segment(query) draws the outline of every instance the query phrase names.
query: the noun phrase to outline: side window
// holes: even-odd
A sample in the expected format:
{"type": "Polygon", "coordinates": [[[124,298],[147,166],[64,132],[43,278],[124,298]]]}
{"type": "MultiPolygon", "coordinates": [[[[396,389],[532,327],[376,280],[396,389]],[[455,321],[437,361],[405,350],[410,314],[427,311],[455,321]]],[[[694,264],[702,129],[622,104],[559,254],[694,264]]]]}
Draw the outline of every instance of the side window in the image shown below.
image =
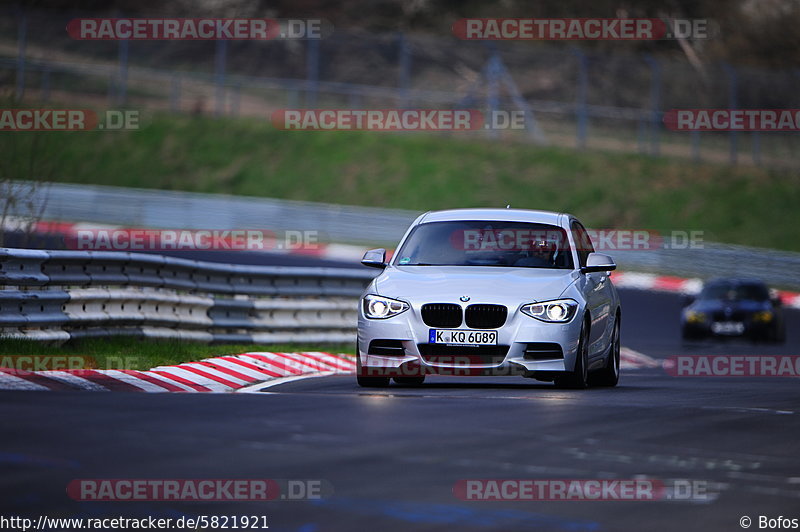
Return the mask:
{"type": "Polygon", "coordinates": [[[594,251],[590,236],[584,227],[578,221],[573,221],[571,227],[575,243],[579,261],[579,266],[581,267],[585,266],[588,255],[594,251]]]}

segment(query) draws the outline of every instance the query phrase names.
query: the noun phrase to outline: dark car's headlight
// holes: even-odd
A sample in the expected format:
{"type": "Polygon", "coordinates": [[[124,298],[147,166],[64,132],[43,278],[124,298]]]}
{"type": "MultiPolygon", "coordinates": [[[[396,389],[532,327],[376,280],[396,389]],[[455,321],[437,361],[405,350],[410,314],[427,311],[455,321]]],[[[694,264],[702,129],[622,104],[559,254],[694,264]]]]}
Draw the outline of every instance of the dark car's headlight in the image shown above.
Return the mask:
{"type": "Polygon", "coordinates": [[[706,321],[707,317],[705,313],[692,310],[685,310],[684,315],[687,323],[703,323],[706,321]]]}
{"type": "Polygon", "coordinates": [[[363,298],[362,302],[364,315],[368,318],[375,319],[383,319],[395,316],[407,310],[410,306],[405,302],[377,295],[368,295],[363,298]]]}
{"type": "Polygon", "coordinates": [[[556,300],[526,304],[521,307],[521,311],[525,314],[536,319],[547,322],[562,323],[570,321],[577,311],[578,303],[571,299],[556,300]]]}
{"type": "Polygon", "coordinates": [[[773,320],[774,314],[770,311],[760,311],[753,314],[753,321],[767,323],[773,320]]]}

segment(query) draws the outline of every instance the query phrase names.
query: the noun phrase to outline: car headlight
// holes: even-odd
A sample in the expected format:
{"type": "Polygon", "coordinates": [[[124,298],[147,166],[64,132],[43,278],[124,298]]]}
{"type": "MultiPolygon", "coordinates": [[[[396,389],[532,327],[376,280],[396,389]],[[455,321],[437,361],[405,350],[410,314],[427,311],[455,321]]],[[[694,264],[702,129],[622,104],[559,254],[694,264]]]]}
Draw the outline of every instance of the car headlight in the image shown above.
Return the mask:
{"type": "Polygon", "coordinates": [[[754,321],[758,322],[762,322],[766,323],[771,321],[773,317],[772,312],[768,311],[761,311],[755,313],[753,317],[754,321]]]}
{"type": "Polygon", "coordinates": [[[686,311],[685,315],[687,323],[702,323],[706,321],[706,316],[704,313],[695,311],[686,311]]]}
{"type": "Polygon", "coordinates": [[[570,321],[575,314],[578,307],[578,303],[571,299],[562,299],[543,302],[526,304],[521,307],[521,311],[525,314],[536,319],[547,322],[555,322],[562,323],[570,321]]]}
{"type": "Polygon", "coordinates": [[[366,295],[362,301],[364,314],[367,318],[376,319],[383,319],[395,316],[405,311],[409,308],[408,304],[402,301],[376,295],[366,295]]]}

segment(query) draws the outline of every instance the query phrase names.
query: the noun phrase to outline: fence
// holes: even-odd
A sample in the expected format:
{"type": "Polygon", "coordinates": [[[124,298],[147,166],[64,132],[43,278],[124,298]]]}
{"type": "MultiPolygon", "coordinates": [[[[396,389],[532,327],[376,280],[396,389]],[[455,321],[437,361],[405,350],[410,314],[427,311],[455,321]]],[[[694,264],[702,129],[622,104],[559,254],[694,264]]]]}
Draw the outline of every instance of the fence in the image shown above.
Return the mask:
{"type": "Polygon", "coordinates": [[[6,12],[0,14],[0,34],[6,35],[5,52],[0,52],[0,83],[20,101],[54,101],[183,112],[267,117],[271,111],[284,107],[459,107],[524,110],[528,119],[525,132],[504,132],[502,138],[518,135],[538,143],[685,157],[692,159],[782,167],[800,167],[800,140],[793,133],[690,133],[669,131],[661,124],[664,112],[674,108],[800,108],[797,70],[775,71],[709,63],[699,70],[688,63],[636,52],[604,54],[552,43],[499,42],[490,44],[458,40],[451,35],[427,36],[398,33],[380,34],[336,30],[326,39],[302,41],[215,41],[207,42],[163,41],[73,41],[63,29],[73,16],[98,16],[94,13],[6,12]]]}
{"type": "Polygon", "coordinates": [[[354,269],[341,269],[244,266],[202,262],[162,256],[111,252],[50,251],[0,248],[0,336],[56,341],[100,336],[133,335],[154,338],[173,338],[207,342],[250,343],[306,343],[354,341],[358,297],[377,272],[354,269]]]}

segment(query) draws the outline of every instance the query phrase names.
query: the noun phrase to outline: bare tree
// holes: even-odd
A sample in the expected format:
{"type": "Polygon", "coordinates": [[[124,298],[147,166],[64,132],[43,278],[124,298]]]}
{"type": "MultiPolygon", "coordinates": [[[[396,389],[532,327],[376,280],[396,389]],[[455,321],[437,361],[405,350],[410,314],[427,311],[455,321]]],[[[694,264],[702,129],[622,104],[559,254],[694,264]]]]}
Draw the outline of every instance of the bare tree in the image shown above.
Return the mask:
{"type": "Polygon", "coordinates": [[[3,132],[4,144],[11,149],[7,151],[8,157],[0,157],[0,247],[5,246],[6,230],[14,230],[24,233],[23,243],[28,243],[46,208],[49,185],[48,181],[52,179],[54,172],[54,161],[47,157],[45,140],[42,132],[3,132]]]}

